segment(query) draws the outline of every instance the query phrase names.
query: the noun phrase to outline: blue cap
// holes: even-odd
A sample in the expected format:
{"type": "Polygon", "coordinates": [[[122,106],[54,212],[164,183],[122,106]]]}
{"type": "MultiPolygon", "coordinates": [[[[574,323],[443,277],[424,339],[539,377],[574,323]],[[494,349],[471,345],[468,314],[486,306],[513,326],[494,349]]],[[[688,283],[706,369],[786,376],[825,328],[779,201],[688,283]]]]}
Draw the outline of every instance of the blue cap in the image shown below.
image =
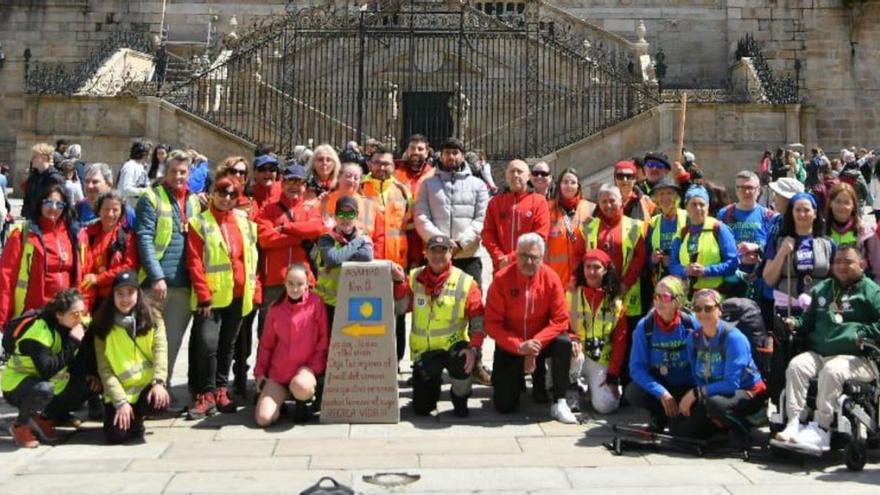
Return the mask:
{"type": "Polygon", "coordinates": [[[277,167],[279,163],[277,157],[271,154],[266,154],[268,155],[263,155],[256,157],[253,163],[254,168],[259,168],[269,164],[273,164],[277,167]]]}
{"type": "Polygon", "coordinates": [[[305,169],[302,165],[296,164],[287,166],[282,173],[282,179],[293,179],[297,178],[305,180],[307,175],[305,169]]]}

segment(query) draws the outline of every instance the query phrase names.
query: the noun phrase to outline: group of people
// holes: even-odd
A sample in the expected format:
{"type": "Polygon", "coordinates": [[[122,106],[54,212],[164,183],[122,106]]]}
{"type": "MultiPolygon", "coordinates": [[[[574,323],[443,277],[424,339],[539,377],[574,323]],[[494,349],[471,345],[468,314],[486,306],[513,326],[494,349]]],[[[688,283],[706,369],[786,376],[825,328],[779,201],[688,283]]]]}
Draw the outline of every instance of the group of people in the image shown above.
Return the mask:
{"type": "Polygon", "coordinates": [[[649,410],[652,428],[699,438],[725,429],[741,439],[766,413],[766,402],[784,388],[791,423],[779,438],[825,449],[831,408],[846,379],[871,380],[873,371],[858,354],[856,338],[879,338],[880,248],[875,231],[864,227],[859,194],[848,182],[832,182],[833,169],[808,188],[794,176],[764,182],[761,169],[736,174],[736,201],[727,205],[688,152],[682,165],[657,152],[615,164],[613,178],[590,199],[576,169],[564,169],[553,180],[548,163],[508,162],[503,191],[467,161],[465,144],[451,137],[433,151],[424,135],[413,135],[399,160],[382,143],[369,143],[361,161],[350,144],[341,155],[330,145],[320,145],[283,161],[264,148],[254,158],[228,157],[212,171],[199,154],[136,143],[115,184],[108,165],[84,165],[82,199],[76,202],[54,164],[51,145],[34,146],[22,220],[13,228],[0,260],[0,322],[9,359],[2,381],[3,396],[20,411],[11,431],[19,446],[52,440],[56,424],[77,421],[69,412],[100,397],[107,441],[118,442],[143,435],[143,418],[170,405],[167,384],[190,323],[187,416],[192,419],[238,410],[234,395],[246,395],[249,353],[257,330],[255,423],[270,426],[292,400],[294,420],[303,421],[319,410],[341,266],[348,261],[388,260],[394,284],[398,362],[410,343],[414,413],[425,416],[437,408],[445,369],[455,416],[466,416],[474,382],[492,385],[494,407],[503,414],[516,410],[530,374],[532,401],[549,404],[553,419],[576,424],[575,411],[587,405],[606,415],[626,403],[649,410]],[[723,301],[734,298],[753,300],[768,327],[782,313],[788,325],[809,335],[807,353],[777,363],[765,377],[754,360],[751,337],[721,319],[723,301]],[[810,378],[820,382],[815,422],[801,423],[810,378]],[[491,376],[481,362],[485,336],[496,341],[491,376]],[[483,289],[482,248],[493,262],[491,282],[483,289]],[[760,196],[772,190],[772,207],[761,205],[760,196]],[[404,314],[412,313],[409,336],[404,314]]]}

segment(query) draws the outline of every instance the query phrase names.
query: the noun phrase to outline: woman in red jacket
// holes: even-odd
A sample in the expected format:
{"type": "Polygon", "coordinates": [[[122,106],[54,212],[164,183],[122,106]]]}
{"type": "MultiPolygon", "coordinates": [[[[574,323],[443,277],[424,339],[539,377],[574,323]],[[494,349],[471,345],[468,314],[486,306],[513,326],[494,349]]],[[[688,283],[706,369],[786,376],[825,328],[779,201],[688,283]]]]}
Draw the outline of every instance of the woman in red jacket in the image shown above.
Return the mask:
{"type": "Polygon", "coordinates": [[[294,421],[304,421],[308,419],[309,411],[307,403],[315,398],[314,409],[319,409],[318,377],[322,376],[326,367],[329,344],[327,315],[320,297],[308,290],[308,270],[303,263],[294,263],[288,267],[285,279],[286,293],[271,305],[260,340],[254,374],[259,394],[255,412],[255,421],[260,428],[270,426],[279,418],[283,404],[291,395],[296,402],[294,421]]]}
{"type": "Polygon", "coordinates": [[[16,225],[10,235],[0,260],[0,328],[4,328],[8,320],[28,310],[42,308],[62,289],[77,287],[81,284],[87,243],[85,236],[71,217],[71,206],[67,202],[64,189],[59,185],[50,185],[39,198],[40,218],[16,225]]]}
{"type": "Polygon", "coordinates": [[[108,191],[98,196],[96,203],[99,221],[92,224],[85,229],[88,242],[88,256],[89,262],[82,283],[82,289],[85,296],[86,306],[90,312],[99,306],[102,301],[111,294],[113,281],[116,275],[125,271],[137,269],[139,265],[137,248],[132,227],[126,224],[124,213],[124,200],[117,191],[108,191]]]}

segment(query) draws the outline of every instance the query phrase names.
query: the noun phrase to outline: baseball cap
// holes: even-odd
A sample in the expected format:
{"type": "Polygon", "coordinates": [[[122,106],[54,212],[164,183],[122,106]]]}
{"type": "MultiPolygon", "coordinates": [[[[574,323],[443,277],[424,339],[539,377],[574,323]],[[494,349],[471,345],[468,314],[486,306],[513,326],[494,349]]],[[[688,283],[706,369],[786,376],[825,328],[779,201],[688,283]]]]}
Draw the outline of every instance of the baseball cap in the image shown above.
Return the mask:
{"type": "Polygon", "coordinates": [[[677,192],[680,190],[680,187],[676,180],[671,177],[667,175],[655,184],[652,189],[652,193],[656,192],[663,189],[672,189],[677,192]]]}
{"type": "Polygon", "coordinates": [[[444,235],[435,235],[428,239],[427,244],[427,248],[430,249],[437,247],[453,248],[454,244],[450,238],[444,235]]]}
{"type": "Polygon", "coordinates": [[[787,199],[791,199],[796,193],[804,192],[804,185],[795,178],[784,177],[768,184],[771,190],[787,199]]]}
{"type": "Polygon", "coordinates": [[[352,210],[356,212],[358,211],[358,205],[357,200],[353,197],[349,196],[345,196],[338,199],[336,204],[335,211],[337,213],[345,209],[352,210]]]}
{"type": "Polygon", "coordinates": [[[307,175],[305,169],[302,165],[296,164],[287,166],[283,171],[282,176],[283,179],[300,179],[305,180],[307,175]]]}
{"type": "Polygon", "coordinates": [[[263,167],[267,165],[274,165],[277,167],[279,163],[277,157],[271,154],[266,154],[268,155],[263,155],[256,157],[253,164],[254,168],[259,168],[263,167]]]}
{"type": "Polygon", "coordinates": [[[120,273],[115,276],[113,280],[113,290],[122,287],[130,287],[137,288],[139,287],[137,274],[133,270],[129,270],[120,273]]]}

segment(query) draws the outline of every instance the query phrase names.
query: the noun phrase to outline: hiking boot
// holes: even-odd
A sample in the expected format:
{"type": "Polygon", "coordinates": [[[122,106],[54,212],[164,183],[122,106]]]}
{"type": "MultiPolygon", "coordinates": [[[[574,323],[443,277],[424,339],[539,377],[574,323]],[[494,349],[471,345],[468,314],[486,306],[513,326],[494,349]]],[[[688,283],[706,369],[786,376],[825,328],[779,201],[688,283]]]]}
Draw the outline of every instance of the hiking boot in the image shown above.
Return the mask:
{"type": "Polygon", "coordinates": [[[78,428],[83,423],[82,419],[75,415],[71,413],[65,413],[54,421],[55,426],[62,427],[74,428],[78,428]]]}
{"type": "Polygon", "coordinates": [[[491,386],[491,372],[481,363],[477,363],[473,370],[472,375],[476,383],[485,386],[491,386]]]}
{"type": "Polygon", "coordinates": [[[223,413],[235,413],[237,409],[237,406],[234,401],[230,398],[228,388],[224,387],[219,387],[216,391],[214,395],[217,410],[223,413]]]}
{"type": "Polygon", "coordinates": [[[49,443],[55,442],[58,439],[55,427],[55,422],[49,419],[44,417],[40,414],[36,414],[31,419],[29,423],[30,427],[39,439],[44,442],[49,443]]]}
{"type": "Polygon", "coordinates": [[[196,395],[193,405],[187,410],[187,419],[192,420],[202,419],[206,417],[217,413],[216,405],[213,393],[209,392],[205,392],[196,395]]]}
{"type": "Polygon", "coordinates": [[[468,417],[469,413],[468,404],[467,405],[468,397],[463,395],[463,397],[450,393],[450,397],[454,408],[453,412],[455,416],[461,418],[468,417]]]}
{"type": "Polygon", "coordinates": [[[10,426],[9,431],[17,446],[21,448],[35,448],[40,445],[34,434],[30,425],[19,425],[14,423],[10,426]]]}
{"type": "Polygon", "coordinates": [[[305,423],[310,419],[312,415],[307,402],[296,400],[294,404],[292,415],[292,421],[295,423],[305,423]]]}

